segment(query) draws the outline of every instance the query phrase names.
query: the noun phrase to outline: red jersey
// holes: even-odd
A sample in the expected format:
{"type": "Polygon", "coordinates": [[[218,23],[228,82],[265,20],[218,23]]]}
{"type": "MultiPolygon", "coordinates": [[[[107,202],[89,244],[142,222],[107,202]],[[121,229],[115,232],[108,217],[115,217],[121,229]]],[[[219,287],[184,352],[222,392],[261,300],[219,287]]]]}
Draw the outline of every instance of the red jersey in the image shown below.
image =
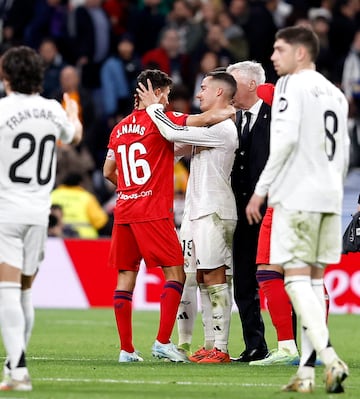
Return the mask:
{"type": "MultiPolygon", "coordinates": [[[[117,191],[118,197],[114,211],[114,222],[123,224],[147,221],[173,217],[174,179],[174,144],[163,138],[158,129],[145,110],[135,110],[116,125],[111,132],[108,148],[114,151],[118,174],[117,181],[117,191]]],[[[167,115],[175,124],[185,125],[187,115],[168,111],[167,115]]]]}

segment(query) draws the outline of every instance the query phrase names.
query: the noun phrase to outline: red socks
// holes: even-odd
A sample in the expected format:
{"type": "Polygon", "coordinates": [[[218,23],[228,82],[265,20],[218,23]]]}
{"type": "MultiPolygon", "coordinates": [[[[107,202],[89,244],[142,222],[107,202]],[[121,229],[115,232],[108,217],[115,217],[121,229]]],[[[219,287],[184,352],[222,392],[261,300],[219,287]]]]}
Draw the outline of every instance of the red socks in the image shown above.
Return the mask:
{"type": "Polygon", "coordinates": [[[277,337],[278,341],[291,340],[296,339],[293,331],[292,314],[292,305],[284,287],[284,282],[283,275],[275,271],[265,270],[259,270],[256,274],[257,280],[260,288],[263,292],[266,298],[269,311],[272,321],[277,333],[277,337]]]}
{"type": "Polygon", "coordinates": [[[157,340],[161,343],[165,344],[170,342],[170,339],[175,322],[177,313],[181,298],[183,289],[183,284],[177,281],[166,281],[163,288],[163,291],[160,298],[160,319],[159,328],[157,336],[157,340]]]}
{"type": "Polygon", "coordinates": [[[132,292],[117,290],[115,290],[114,295],[114,310],[117,326],[119,336],[120,340],[121,349],[126,351],[130,353],[134,352],[134,347],[132,341],[132,292]]]}

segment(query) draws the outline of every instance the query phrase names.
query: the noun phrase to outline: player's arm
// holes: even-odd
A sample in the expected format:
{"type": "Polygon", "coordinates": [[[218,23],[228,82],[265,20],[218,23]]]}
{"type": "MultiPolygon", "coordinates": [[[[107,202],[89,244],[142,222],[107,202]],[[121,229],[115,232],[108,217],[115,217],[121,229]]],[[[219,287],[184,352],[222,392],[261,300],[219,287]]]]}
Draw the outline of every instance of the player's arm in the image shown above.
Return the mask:
{"type": "Polygon", "coordinates": [[[210,129],[212,128],[202,127],[182,126],[174,124],[166,115],[163,111],[163,104],[152,104],[146,108],[146,111],[158,128],[163,137],[170,141],[175,142],[191,144],[193,145],[207,147],[215,147],[223,145],[223,141],[220,139],[218,134],[214,134],[214,131],[210,129]]]}
{"type": "Polygon", "coordinates": [[[83,127],[78,115],[79,115],[78,105],[75,100],[71,99],[68,93],[64,93],[63,99],[64,99],[66,113],[71,123],[74,125],[75,129],[75,133],[72,142],[72,144],[78,145],[82,139],[83,133],[83,127]]]}
{"type": "Polygon", "coordinates": [[[103,166],[103,176],[108,180],[114,184],[116,187],[117,185],[117,168],[116,164],[115,157],[113,150],[109,149],[103,166]]]}
{"type": "MultiPolygon", "coordinates": [[[[235,122],[236,109],[231,105],[229,105],[225,108],[214,110],[209,110],[199,114],[187,115],[186,126],[198,126],[196,127],[209,126],[218,123],[227,119],[232,118],[235,122]]],[[[143,103],[146,107],[153,104],[159,103],[161,99],[161,93],[158,97],[153,90],[151,81],[147,80],[148,88],[147,88],[140,82],[137,91],[138,95],[143,103]]]]}
{"type": "Polygon", "coordinates": [[[209,126],[220,122],[229,118],[231,118],[234,120],[236,112],[235,108],[231,105],[229,105],[225,108],[205,111],[199,114],[188,115],[186,122],[186,126],[195,126],[199,127],[204,126],[209,126]]]}

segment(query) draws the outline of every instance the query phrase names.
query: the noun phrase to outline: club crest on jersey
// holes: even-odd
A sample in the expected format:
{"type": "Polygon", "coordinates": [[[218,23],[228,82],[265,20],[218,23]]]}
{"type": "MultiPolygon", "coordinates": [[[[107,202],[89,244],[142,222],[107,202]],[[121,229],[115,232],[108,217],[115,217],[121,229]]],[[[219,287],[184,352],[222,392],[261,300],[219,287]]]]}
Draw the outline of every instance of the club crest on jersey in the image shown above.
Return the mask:
{"type": "Polygon", "coordinates": [[[279,112],[283,112],[287,109],[288,105],[288,104],[287,100],[283,97],[282,96],[279,100],[278,107],[279,112]]]}

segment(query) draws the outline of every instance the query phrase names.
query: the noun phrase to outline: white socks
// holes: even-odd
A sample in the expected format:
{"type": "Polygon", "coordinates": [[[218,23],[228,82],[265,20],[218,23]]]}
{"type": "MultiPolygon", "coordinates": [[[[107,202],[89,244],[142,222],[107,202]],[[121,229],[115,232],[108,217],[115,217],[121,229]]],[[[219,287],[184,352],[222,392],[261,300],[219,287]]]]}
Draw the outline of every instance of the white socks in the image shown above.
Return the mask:
{"type": "MultiPolygon", "coordinates": [[[[325,309],[322,303],[321,303],[312,286],[310,276],[285,276],[285,288],[290,298],[296,313],[300,317],[301,325],[305,329],[310,341],[317,353],[319,353],[328,346],[329,336],[326,321],[325,309]]],[[[322,288],[322,297],[324,297],[324,292],[322,288]]]]}
{"type": "Polygon", "coordinates": [[[24,340],[25,323],[24,316],[21,304],[21,299],[20,284],[13,282],[0,282],[0,326],[4,345],[10,364],[11,369],[16,368],[22,355],[25,350],[25,338],[24,340]]]}
{"type": "Polygon", "coordinates": [[[30,288],[31,289],[22,290],[21,293],[21,303],[25,320],[25,336],[24,334],[25,342],[25,346],[27,347],[29,342],[34,324],[35,317],[35,313],[33,304],[32,299],[32,289],[30,288]]]}
{"type": "MultiPolygon", "coordinates": [[[[215,347],[227,353],[227,349],[232,302],[231,289],[231,275],[227,283],[208,287],[204,284],[199,284],[201,305],[202,322],[204,330],[204,348],[209,350],[215,347]],[[217,304],[213,308],[212,302],[217,304]]],[[[197,290],[196,273],[188,273],[177,316],[178,336],[178,346],[186,343],[191,344],[195,320],[196,320],[198,308],[197,299],[197,290]]]]}
{"type": "Polygon", "coordinates": [[[226,353],[228,352],[228,342],[230,325],[230,321],[232,301],[229,292],[229,287],[227,283],[222,284],[218,284],[207,287],[208,292],[210,297],[212,308],[212,318],[214,330],[215,338],[214,347],[226,353]]]}
{"type": "Polygon", "coordinates": [[[202,322],[204,330],[204,348],[207,350],[211,350],[214,346],[215,336],[214,331],[213,320],[212,307],[208,289],[204,283],[199,284],[200,292],[201,306],[202,322]]]}
{"type": "Polygon", "coordinates": [[[197,309],[198,306],[197,301],[197,288],[196,273],[186,273],[186,279],[177,315],[178,339],[178,345],[181,345],[185,343],[191,344],[195,320],[196,320],[198,310],[197,309]]]}
{"type": "Polygon", "coordinates": [[[298,350],[296,345],[295,340],[291,339],[288,340],[278,341],[278,349],[284,349],[290,353],[292,355],[298,354],[298,350]]]}

